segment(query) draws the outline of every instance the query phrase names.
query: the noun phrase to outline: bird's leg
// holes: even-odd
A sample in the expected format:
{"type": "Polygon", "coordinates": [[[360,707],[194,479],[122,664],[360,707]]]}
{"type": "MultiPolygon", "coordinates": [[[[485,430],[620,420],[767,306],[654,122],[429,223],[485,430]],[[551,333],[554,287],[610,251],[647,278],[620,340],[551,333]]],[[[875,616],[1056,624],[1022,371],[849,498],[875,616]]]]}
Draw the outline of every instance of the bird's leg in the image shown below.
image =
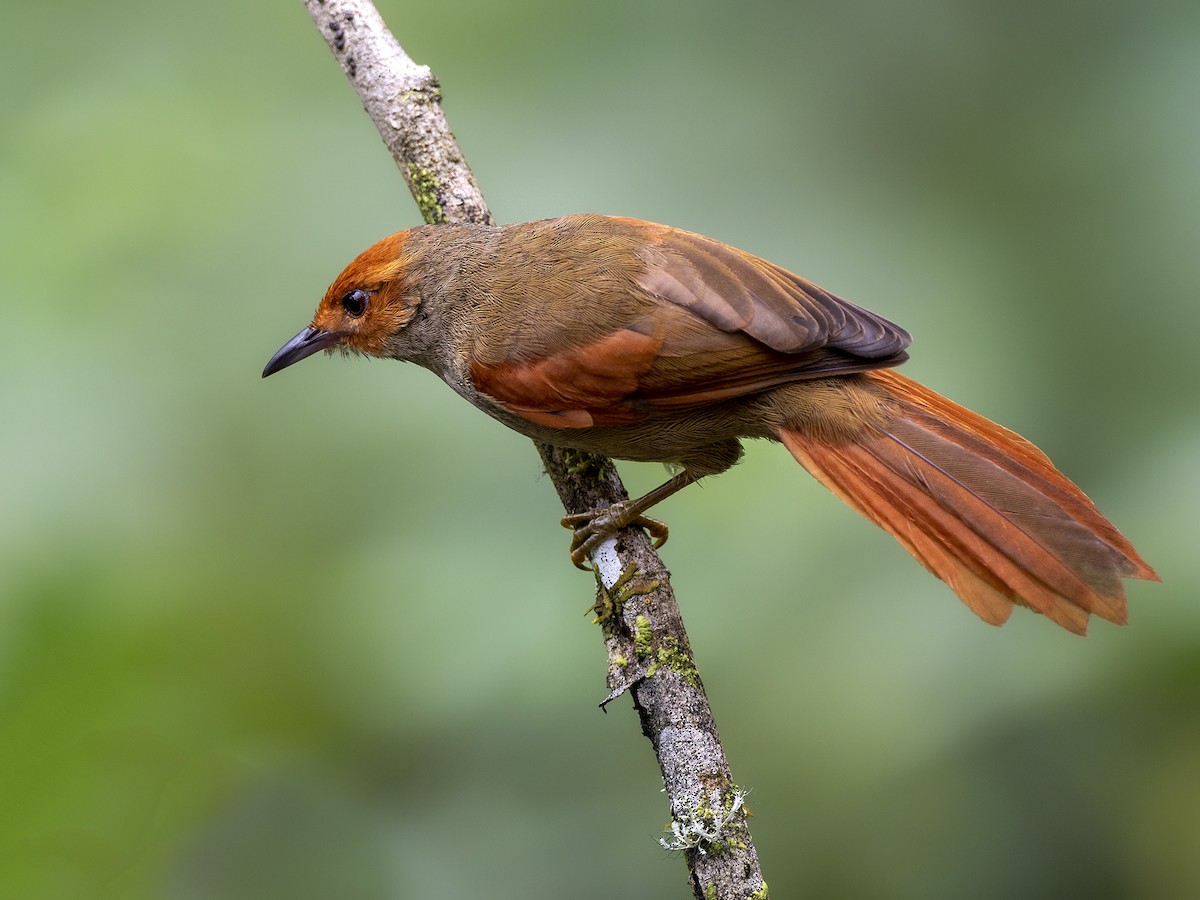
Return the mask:
{"type": "Polygon", "coordinates": [[[586,569],[585,563],[602,543],[622,528],[633,526],[644,528],[653,539],[655,548],[661,547],[667,540],[669,530],[664,522],[643,515],[646,510],[700,478],[685,470],[637,499],[620,501],[607,507],[565,516],[560,523],[565,527],[575,529],[570,548],[571,561],[579,568],[586,569]]]}

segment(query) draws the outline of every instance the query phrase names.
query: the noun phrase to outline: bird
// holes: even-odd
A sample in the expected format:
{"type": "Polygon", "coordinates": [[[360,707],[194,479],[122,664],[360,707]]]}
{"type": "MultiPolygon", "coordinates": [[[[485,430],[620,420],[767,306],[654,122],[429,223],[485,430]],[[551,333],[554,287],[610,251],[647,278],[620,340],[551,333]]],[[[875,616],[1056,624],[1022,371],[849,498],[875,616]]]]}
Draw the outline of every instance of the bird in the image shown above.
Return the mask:
{"type": "Polygon", "coordinates": [[[515,224],[421,225],[384,238],[357,256],[330,285],[309,325],[284,344],[265,365],[264,378],[322,350],[413,362],[435,373],[460,396],[505,426],[542,443],[628,460],[665,463],[676,474],[644,496],[562,519],[574,531],[570,556],[579,567],[622,526],[643,525],[660,545],[668,531],[644,513],[685,486],[728,470],[742,457],[744,438],[777,442],[825,487],[892,536],[985,622],[1000,626],[1019,604],[1074,632],[1085,634],[1091,614],[1120,625],[1129,620],[1123,578],[1159,580],[1156,573],[1089,499],[1034,444],[894,370],[908,359],[909,334],[894,323],[759,257],[695,233],[626,217],[579,214],[515,224]]]}

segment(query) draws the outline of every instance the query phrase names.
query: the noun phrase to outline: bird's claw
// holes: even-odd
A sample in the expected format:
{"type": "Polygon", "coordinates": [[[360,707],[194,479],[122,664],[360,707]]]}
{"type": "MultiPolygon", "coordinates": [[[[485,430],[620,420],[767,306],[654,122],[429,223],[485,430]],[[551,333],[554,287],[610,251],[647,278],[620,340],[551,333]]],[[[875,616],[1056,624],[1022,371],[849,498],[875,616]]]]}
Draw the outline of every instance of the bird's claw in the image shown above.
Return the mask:
{"type": "Polygon", "coordinates": [[[668,540],[669,530],[666,524],[659,520],[637,513],[631,501],[622,501],[608,507],[565,516],[560,520],[563,527],[574,529],[570,549],[571,560],[576,567],[585,570],[589,568],[586,563],[603,542],[625,527],[642,527],[653,540],[654,550],[659,548],[668,540]]]}

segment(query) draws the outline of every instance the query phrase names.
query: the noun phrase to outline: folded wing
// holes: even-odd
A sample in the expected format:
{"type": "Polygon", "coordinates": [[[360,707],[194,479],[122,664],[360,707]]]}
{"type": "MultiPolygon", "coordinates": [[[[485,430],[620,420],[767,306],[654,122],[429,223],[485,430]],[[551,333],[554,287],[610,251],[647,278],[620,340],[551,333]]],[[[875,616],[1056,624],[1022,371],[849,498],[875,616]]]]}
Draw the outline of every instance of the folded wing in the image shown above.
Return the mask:
{"type": "Polygon", "coordinates": [[[558,317],[548,315],[530,325],[540,330],[536,342],[515,334],[503,352],[492,351],[469,360],[469,373],[477,388],[511,411],[543,426],[573,428],[633,423],[656,409],[677,408],[744,396],[794,381],[893,366],[905,361],[909,335],[897,326],[770,263],[707,238],[658,225],[599,217],[570,217],[576,230],[571,250],[581,255],[576,265],[581,273],[601,269],[603,277],[580,280],[570,301],[574,306],[570,327],[548,335],[558,317]],[[612,279],[613,264],[627,266],[629,279],[612,279]],[[614,284],[628,284],[619,297],[612,296],[614,284]],[[612,249],[616,262],[602,257],[612,249]],[[613,244],[614,233],[626,239],[613,244]]]}

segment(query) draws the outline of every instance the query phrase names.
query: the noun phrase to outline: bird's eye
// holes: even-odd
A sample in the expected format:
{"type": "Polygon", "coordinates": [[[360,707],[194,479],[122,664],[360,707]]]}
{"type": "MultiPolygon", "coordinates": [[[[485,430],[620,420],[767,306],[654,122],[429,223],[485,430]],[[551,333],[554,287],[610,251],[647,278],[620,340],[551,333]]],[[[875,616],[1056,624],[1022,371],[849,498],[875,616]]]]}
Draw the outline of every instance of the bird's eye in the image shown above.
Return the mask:
{"type": "Polygon", "coordinates": [[[365,312],[367,307],[369,296],[366,291],[359,289],[355,289],[345,294],[341,299],[341,303],[346,312],[353,318],[360,318],[365,312]]]}

